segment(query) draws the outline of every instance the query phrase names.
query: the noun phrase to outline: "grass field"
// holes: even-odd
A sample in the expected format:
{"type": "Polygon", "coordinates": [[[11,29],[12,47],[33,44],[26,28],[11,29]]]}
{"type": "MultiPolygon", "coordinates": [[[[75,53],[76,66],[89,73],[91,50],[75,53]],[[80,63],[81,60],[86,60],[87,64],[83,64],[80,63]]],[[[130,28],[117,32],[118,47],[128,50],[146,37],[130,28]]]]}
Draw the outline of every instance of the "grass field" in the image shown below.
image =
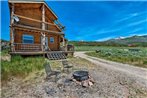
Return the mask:
{"type": "Polygon", "coordinates": [[[108,48],[115,49],[143,49],[147,50],[147,47],[120,47],[106,46],[75,46],[75,51],[93,51],[101,49],[101,50],[105,49],[104,50],[108,48]]]}
{"type": "Polygon", "coordinates": [[[75,46],[75,51],[94,51],[98,49],[102,48],[104,47],[94,46],[75,46]]]}
{"type": "Polygon", "coordinates": [[[9,49],[4,50],[0,51],[0,55],[3,56],[8,55],[8,53],[9,49]]]}
{"type": "Polygon", "coordinates": [[[19,56],[14,56],[11,61],[3,61],[2,59],[1,64],[1,77],[3,82],[3,80],[6,81],[13,76],[18,77],[22,77],[23,79],[23,77],[28,75],[30,73],[34,71],[37,71],[43,69],[43,66],[44,58],[40,57],[33,57],[23,58],[19,56]]]}
{"type": "Polygon", "coordinates": [[[90,47],[86,46],[82,46],[80,47],[76,47],[77,51],[95,51],[93,52],[85,53],[91,56],[97,57],[105,59],[114,61],[119,62],[131,64],[133,65],[147,68],[147,48],[135,47],[136,48],[130,47],[132,48],[128,47],[130,48],[126,47],[104,47],[88,46],[90,47]],[[95,50],[99,50],[96,54],[95,50]]]}

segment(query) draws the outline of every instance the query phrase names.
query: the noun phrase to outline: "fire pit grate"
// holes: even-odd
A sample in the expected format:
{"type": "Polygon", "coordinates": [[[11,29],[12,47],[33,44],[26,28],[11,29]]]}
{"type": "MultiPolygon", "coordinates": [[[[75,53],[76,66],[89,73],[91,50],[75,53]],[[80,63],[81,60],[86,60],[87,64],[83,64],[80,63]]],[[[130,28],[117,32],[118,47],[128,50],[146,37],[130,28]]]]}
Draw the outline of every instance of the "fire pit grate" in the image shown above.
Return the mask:
{"type": "Polygon", "coordinates": [[[88,79],[89,78],[89,74],[88,71],[75,71],[73,74],[73,78],[77,80],[78,81],[83,81],[88,79]]]}
{"type": "Polygon", "coordinates": [[[79,70],[81,71],[75,71],[73,74],[73,79],[72,80],[78,84],[84,87],[92,86],[94,83],[94,81],[92,77],[90,76],[88,71],[83,71],[79,70]]]}

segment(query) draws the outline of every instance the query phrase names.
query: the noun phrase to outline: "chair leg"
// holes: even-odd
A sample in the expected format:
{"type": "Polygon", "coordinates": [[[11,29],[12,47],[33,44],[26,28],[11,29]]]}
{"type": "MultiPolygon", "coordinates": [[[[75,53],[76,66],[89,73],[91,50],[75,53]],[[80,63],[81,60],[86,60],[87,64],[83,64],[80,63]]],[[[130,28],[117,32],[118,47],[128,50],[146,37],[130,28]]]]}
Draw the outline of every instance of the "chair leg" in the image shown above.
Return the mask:
{"type": "Polygon", "coordinates": [[[54,80],[55,78],[55,84],[57,81],[57,75],[55,75],[54,80]]]}
{"type": "Polygon", "coordinates": [[[59,74],[56,74],[55,77],[55,81],[56,83],[59,78],[59,74]]]}

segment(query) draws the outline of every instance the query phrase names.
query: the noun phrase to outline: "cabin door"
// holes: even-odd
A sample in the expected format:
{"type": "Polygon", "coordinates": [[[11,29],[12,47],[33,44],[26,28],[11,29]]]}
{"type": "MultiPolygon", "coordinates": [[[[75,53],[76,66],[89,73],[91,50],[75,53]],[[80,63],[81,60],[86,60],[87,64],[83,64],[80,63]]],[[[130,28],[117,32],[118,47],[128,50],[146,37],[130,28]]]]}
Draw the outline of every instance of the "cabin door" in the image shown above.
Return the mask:
{"type": "Polygon", "coordinates": [[[49,50],[48,41],[48,37],[45,37],[45,51],[49,50]]]}

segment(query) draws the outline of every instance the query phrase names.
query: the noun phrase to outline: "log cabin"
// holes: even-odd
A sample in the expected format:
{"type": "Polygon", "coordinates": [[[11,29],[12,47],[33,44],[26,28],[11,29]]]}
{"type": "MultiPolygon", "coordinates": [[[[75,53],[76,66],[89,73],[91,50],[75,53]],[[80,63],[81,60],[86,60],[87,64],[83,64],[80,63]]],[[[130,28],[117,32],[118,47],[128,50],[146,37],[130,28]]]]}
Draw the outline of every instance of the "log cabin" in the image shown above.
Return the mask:
{"type": "Polygon", "coordinates": [[[11,47],[10,54],[30,55],[45,54],[51,52],[57,53],[58,52],[68,53],[71,52],[73,53],[73,47],[70,48],[72,49],[67,49],[67,39],[65,39],[65,35],[63,31],[64,31],[65,27],[59,21],[57,16],[53,11],[47,4],[45,1],[41,0],[30,1],[18,0],[9,0],[8,3],[9,3],[10,15],[10,39],[11,47]]]}

